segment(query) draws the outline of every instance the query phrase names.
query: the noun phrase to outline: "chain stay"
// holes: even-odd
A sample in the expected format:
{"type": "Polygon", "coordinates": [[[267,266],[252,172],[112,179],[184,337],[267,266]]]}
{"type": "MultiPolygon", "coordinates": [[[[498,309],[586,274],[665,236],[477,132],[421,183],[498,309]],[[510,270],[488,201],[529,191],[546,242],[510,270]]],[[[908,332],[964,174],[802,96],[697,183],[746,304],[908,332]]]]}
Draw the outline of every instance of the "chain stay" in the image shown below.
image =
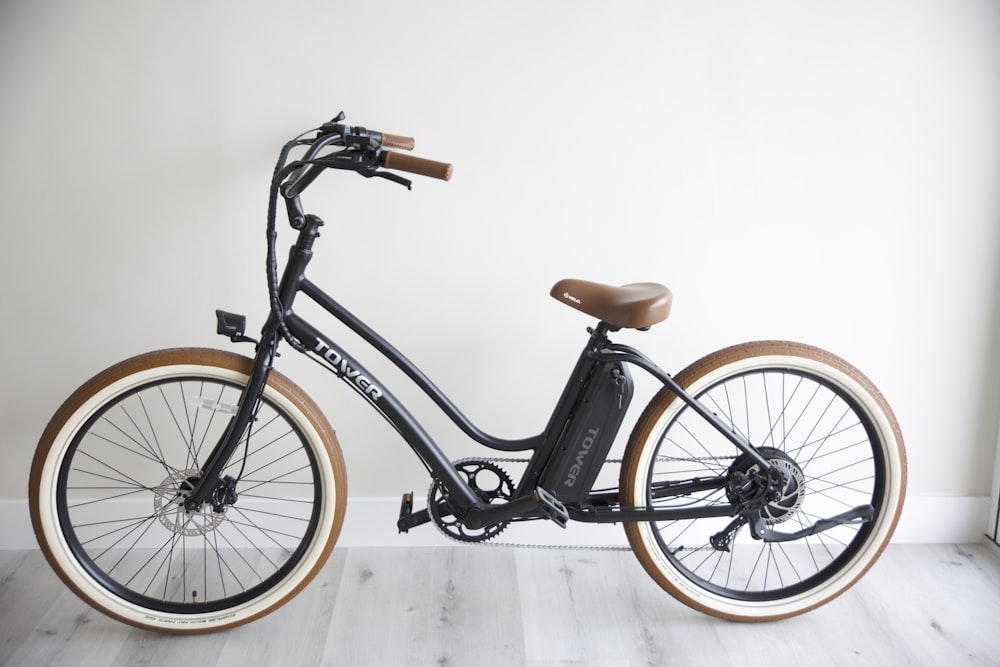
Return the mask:
{"type": "MultiPolygon", "coordinates": [[[[579,551],[631,551],[631,547],[627,546],[603,545],[561,545],[509,542],[495,541],[491,538],[483,541],[473,542],[476,544],[489,547],[539,550],[562,551],[574,550],[579,551]]],[[[529,463],[531,459],[515,457],[492,457],[484,459],[473,457],[454,461],[456,465],[470,460],[485,461],[496,464],[503,463],[529,463]]],[[[706,456],[704,457],[657,457],[657,461],[686,461],[690,462],[709,461],[731,461],[733,457],[718,457],[706,456]]],[[[470,543],[456,538],[440,527],[437,522],[432,520],[431,522],[439,532],[450,540],[464,544],[470,543]]],[[[606,459],[604,462],[619,465],[624,461],[621,459],[606,459]]]]}

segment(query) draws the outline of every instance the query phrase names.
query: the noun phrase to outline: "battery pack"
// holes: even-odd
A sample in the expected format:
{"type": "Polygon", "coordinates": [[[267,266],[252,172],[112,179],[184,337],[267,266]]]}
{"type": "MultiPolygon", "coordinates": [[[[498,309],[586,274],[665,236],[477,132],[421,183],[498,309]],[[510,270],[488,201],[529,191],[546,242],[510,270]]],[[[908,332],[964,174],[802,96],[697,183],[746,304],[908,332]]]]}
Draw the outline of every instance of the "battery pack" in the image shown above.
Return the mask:
{"type": "Polygon", "coordinates": [[[554,493],[562,503],[581,504],[587,497],[614,442],[630,403],[633,392],[632,378],[625,366],[619,362],[607,362],[596,368],[585,391],[564,432],[547,474],[543,476],[543,485],[554,493]]]}

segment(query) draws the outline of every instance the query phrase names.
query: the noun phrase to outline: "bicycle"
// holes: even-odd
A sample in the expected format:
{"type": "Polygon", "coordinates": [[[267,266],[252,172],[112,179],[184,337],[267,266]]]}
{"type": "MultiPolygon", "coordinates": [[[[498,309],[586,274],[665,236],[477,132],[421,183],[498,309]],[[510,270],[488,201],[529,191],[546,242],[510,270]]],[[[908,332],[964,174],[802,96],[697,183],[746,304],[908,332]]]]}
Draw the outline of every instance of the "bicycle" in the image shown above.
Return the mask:
{"type": "Polygon", "coordinates": [[[655,582],[686,605],[715,616],[738,621],[773,621],[810,611],[844,592],[868,570],[887,545],[901,512],[906,480],[904,443],[892,410],[871,382],[847,362],[818,348],[790,342],[751,342],[711,353],[673,377],[633,347],[612,342],[610,336],[621,329],[646,330],[669,317],[671,291],[655,282],[612,286],[573,279],[558,281],[550,295],[597,320],[542,433],[513,441],[480,431],[411,361],[305,276],[323,220],[304,211],[300,194],[326,170],[348,171],[411,186],[401,172],[448,180],[452,165],[410,156],[413,139],[345,124],[343,114],[283,145],[272,177],[267,221],[267,258],[270,311],[258,341],[245,335],[246,317],[217,310],[217,331],[233,341],[255,344],[253,358],[214,349],[169,349],[133,357],[94,376],[67,399],[46,427],[34,456],[29,487],[31,518],[40,545],[53,569],[80,598],[109,616],[142,628],[182,634],[215,631],[247,623],[280,607],[301,590],[323,566],[340,532],[346,505],[346,473],[338,440],[317,404],[273,366],[284,342],[331,371],[391,424],[427,469],[431,480],[425,509],[414,510],[412,494],[404,494],[397,526],[402,533],[428,523],[462,543],[488,542],[514,521],[623,523],[630,548],[655,582]],[[527,466],[517,482],[490,456],[451,462],[392,392],[335,341],[296,313],[292,305],[302,296],[314,302],[401,369],[469,439],[492,451],[527,453],[527,466]],[[641,414],[626,444],[617,488],[593,489],[633,397],[632,367],[647,372],[663,385],[641,414]],[[282,275],[278,278],[276,210],[281,199],[295,234],[282,275]]]}

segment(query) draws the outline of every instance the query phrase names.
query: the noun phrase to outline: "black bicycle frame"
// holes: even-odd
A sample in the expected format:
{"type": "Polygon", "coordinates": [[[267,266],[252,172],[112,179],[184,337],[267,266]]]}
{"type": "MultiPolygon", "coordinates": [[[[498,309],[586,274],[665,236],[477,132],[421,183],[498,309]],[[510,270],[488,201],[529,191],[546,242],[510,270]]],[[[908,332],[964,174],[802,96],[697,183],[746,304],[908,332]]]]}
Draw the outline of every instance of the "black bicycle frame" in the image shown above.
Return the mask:
{"type": "MultiPolygon", "coordinates": [[[[539,486],[556,486],[553,471],[569,471],[575,482],[574,468],[602,464],[607,451],[586,461],[567,439],[588,433],[580,420],[586,419],[592,400],[602,390],[597,383],[611,379],[631,396],[631,380],[623,364],[632,364],[652,374],[766,472],[773,467],[752,445],[678,385],[671,377],[635,348],[611,343],[606,336],[613,328],[602,322],[593,329],[543,433],[519,440],[499,439],[479,429],[408,359],[372,329],[304,276],[323,220],[313,215],[303,215],[297,194],[288,200],[289,218],[299,233],[278,286],[281,316],[272,313],[264,327],[249,382],[227,432],[214,449],[185,505],[192,510],[212,498],[222,471],[251,424],[255,407],[266,383],[277,344],[286,332],[357,392],[395,428],[434,477],[447,489],[450,511],[471,525],[515,518],[501,506],[483,504],[472,488],[410,412],[379,380],[335,342],[293,311],[293,303],[302,293],[376,349],[411,379],[467,436],[493,450],[534,452],[509,504],[532,495],[539,486]],[[571,464],[575,455],[580,465],[571,464]]],[[[581,496],[579,489],[574,489],[568,510],[571,518],[582,521],[601,522],[665,520],[735,515],[739,509],[730,505],[674,509],[621,507],[617,492],[581,496]]],[[[684,495],[704,490],[724,488],[725,477],[654,484],[653,497],[684,495]]],[[[621,421],[613,415],[597,426],[590,427],[589,433],[613,440],[621,421]]],[[[607,386],[603,388],[605,403],[609,402],[607,386]]],[[[589,485],[581,493],[590,493],[589,485]]]]}

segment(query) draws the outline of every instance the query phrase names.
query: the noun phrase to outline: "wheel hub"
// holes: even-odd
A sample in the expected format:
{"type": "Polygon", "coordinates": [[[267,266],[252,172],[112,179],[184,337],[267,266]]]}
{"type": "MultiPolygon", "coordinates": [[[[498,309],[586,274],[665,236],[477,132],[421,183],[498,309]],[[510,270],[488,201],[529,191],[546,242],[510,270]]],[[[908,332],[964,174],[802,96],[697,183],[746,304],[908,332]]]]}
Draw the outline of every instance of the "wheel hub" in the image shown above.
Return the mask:
{"type": "MultiPolygon", "coordinates": [[[[759,453],[782,472],[783,482],[761,507],[760,512],[765,524],[774,525],[787,521],[795,515],[804,500],[806,489],[804,473],[795,461],[785,453],[773,448],[763,447],[758,449],[759,453]]],[[[730,479],[742,483],[738,489],[732,481],[728,490],[730,499],[734,504],[745,503],[767,483],[766,476],[761,473],[760,466],[747,455],[741,455],[730,467],[730,479]]]]}
{"type": "Polygon", "coordinates": [[[216,529],[224,519],[225,514],[202,510],[191,512],[185,510],[184,503],[199,479],[200,471],[195,468],[172,473],[157,486],[153,488],[153,499],[154,513],[162,525],[175,534],[186,536],[196,536],[203,535],[216,529]]]}

